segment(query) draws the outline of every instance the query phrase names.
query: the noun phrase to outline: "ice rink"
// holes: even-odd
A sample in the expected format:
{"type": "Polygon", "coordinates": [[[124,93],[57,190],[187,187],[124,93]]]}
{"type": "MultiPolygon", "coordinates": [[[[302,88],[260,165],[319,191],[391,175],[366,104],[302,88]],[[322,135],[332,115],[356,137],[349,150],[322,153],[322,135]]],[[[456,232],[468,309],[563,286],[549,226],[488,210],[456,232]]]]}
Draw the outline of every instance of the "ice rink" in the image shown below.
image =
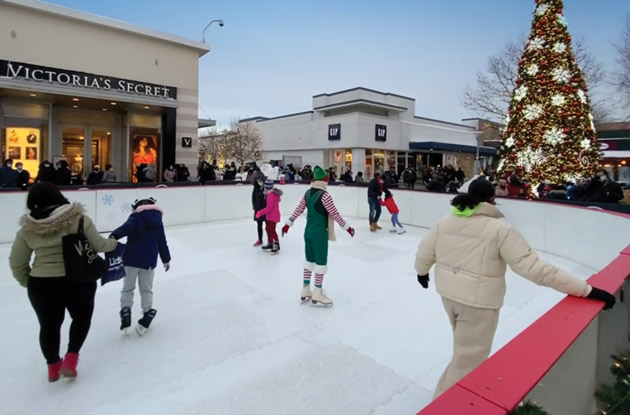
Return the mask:
{"type": "MultiPolygon", "coordinates": [[[[24,288],[20,287],[8,271],[9,244],[0,245],[0,267],[5,271],[0,283],[0,337],[2,374],[0,378],[0,414],[145,414],[150,415],[195,414],[372,414],[377,415],[413,414],[430,402],[435,383],[449,360],[452,346],[449,323],[433,284],[426,291],[417,283],[413,265],[416,246],[427,230],[408,226],[406,235],[392,235],[385,229],[376,234],[370,233],[365,219],[346,218],[358,230],[354,239],[337,227],[337,242],[330,244],[329,272],[323,286],[335,304],[330,309],[299,304],[302,275],[304,218],[300,218],[289,234],[281,240],[281,253],[275,257],[251,246],[256,235],[254,221],[242,220],[166,228],[173,259],[169,274],[158,268],[154,286],[154,306],[159,312],[146,336],[123,337],[119,330],[119,281],[98,289],[91,332],[81,352],[78,379],[47,383],[46,365],[38,345],[38,325],[24,288]]],[[[510,272],[506,297],[492,351],[496,351],[564,296],[550,289],[537,286],[510,272]]],[[[541,257],[586,280],[595,270],[543,253],[541,257]]],[[[66,349],[68,318],[62,331],[62,354],[66,349]]],[[[139,319],[139,300],[136,294],[133,319],[139,319]]]]}

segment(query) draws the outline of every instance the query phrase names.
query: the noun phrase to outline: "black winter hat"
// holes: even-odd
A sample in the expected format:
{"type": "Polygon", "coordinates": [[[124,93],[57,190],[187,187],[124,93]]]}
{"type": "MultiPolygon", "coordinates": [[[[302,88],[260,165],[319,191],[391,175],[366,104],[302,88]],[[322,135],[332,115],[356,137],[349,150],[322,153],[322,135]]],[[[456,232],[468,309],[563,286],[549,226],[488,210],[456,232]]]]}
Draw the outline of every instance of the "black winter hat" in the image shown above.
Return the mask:
{"type": "Polygon", "coordinates": [[[470,183],[468,190],[468,194],[472,196],[480,202],[486,202],[495,196],[495,188],[490,181],[484,178],[477,178],[470,183]]]}

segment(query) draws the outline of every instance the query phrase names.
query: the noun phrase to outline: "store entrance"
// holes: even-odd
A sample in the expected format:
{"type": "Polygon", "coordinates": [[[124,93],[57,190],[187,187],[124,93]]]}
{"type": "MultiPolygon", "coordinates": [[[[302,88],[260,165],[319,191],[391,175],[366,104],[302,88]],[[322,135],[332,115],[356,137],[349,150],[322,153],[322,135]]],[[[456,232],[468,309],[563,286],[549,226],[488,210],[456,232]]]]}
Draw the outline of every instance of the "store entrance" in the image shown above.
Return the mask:
{"type": "MultiPolygon", "coordinates": [[[[111,144],[112,131],[104,128],[90,127],[68,126],[62,126],[62,159],[66,160],[73,177],[73,183],[78,183],[79,180],[85,182],[91,170],[97,165],[104,171],[106,165],[110,164],[111,144]]],[[[60,160],[53,160],[57,162],[60,160]]]]}

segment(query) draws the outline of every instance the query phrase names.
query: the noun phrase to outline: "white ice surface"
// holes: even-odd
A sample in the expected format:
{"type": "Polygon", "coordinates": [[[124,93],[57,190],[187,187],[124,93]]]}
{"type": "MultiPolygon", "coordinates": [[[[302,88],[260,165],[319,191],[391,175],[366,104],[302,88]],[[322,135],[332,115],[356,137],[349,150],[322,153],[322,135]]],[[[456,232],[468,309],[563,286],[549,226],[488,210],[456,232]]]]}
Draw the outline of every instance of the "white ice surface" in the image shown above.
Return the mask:
{"type": "MultiPolygon", "coordinates": [[[[299,296],[302,278],[304,217],[300,219],[283,240],[280,255],[272,256],[252,247],[255,237],[255,222],[247,220],[169,228],[167,234],[173,259],[169,274],[158,268],[154,285],[154,307],[159,311],[150,330],[141,338],[134,334],[126,338],[119,333],[119,281],[98,289],[91,332],[82,350],[77,380],[47,383],[46,366],[38,346],[38,325],[24,290],[11,278],[7,262],[10,245],[0,245],[0,268],[6,270],[0,284],[0,414],[145,414],[149,415],[194,414],[413,414],[430,402],[434,387],[452,352],[451,330],[436,289],[424,290],[418,285],[413,267],[415,250],[426,229],[407,227],[407,235],[391,235],[385,228],[377,234],[369,233],[364,219],[349,220],[358,229],[354,240],[337,228],[337,242],[330,244],[329,271],[323,285],[335,303],[331,309],[300,305],[299,296]]],[[[508,273],[508,290],[492,350],[496,351],[564,296],[508,273]]],[[[562,258],[540,254],[545,259],[584,279],[594,272],[562,258]]],[[[67,341],[68,317],[62,331],[62,354],[67,341]]],[[[139,319],[139,300],[136,293],[133,320],[139,319]]]]}

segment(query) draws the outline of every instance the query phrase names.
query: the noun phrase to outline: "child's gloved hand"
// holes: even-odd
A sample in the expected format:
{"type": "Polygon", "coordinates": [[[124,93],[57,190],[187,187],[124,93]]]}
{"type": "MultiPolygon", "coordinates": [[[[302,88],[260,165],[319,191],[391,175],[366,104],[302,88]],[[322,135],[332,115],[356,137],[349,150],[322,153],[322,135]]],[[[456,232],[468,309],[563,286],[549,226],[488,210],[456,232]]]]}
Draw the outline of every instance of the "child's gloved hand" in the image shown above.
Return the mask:
{"type": "Polygon", "coordinates": [[[288,227],[290,226],[285,224],[282,229],[282,235],[284,238],[284,235],[288,233],[290,227],[288,227]]]}
{"type": "Polygon", "coordinates": [[[355,233],[355,229],[351,227],[350,226],[347,230],[347,232],[351,235],[349,236],[354,237],[355,233]]]}
{"type": "Polygon", "coordinates": [[[170,263],[166,263],[162,265],[164,265],[164,269],[166,273],[167,272],[170,270],[170,263]]]}

